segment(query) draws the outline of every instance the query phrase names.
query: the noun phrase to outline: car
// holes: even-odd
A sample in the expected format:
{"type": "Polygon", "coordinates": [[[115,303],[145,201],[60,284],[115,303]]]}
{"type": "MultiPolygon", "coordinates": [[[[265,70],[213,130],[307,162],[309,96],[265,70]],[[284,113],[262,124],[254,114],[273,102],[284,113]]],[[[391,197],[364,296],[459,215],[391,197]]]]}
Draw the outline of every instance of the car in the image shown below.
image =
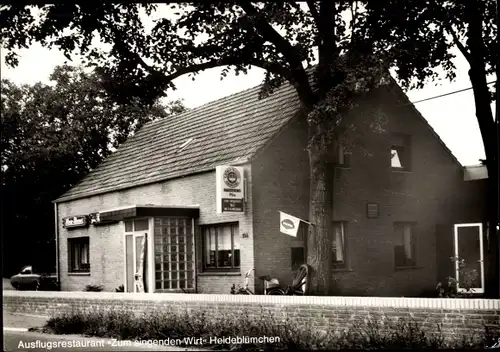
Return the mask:
{"type": "Polygon", "coordinates": [[[57,289],[58,285],[57,275],[54,273],[36,273],[32,265],[27,265],[22,268],[19,273],[11,277],[10,281],[12,286],[17,290],[53,290],[57,289]]]}

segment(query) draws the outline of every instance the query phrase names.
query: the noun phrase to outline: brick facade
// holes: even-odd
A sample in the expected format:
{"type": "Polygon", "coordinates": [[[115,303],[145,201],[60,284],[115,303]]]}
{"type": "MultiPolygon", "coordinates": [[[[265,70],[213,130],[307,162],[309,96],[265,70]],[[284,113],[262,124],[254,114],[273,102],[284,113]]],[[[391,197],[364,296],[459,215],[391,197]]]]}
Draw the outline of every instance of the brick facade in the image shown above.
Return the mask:
{"type": "Polygon", "coordinates": [[[385,298],[373,297],[330,297],[266,296],[183,294],[137,294],[81,292],[32,292],[4,291],[3,302],[4,312],[51,316],[73,311],[90,309],[103,311],[111,309],[130,310],[138,314],[151,310],[181,313],[187,310],[192,313],[205,312],[207,316],[218,319],[227,319],[245,311],[251,316],[261,316],[262,312],[269,314],[279,320],[287,318],[310,328],[320,330],[333,329],[339,331],[350,327],[354,321],[371,317],[377,319],[411,318],[426,330],[435,331],[439,323],[444,334],[449,337],[482,335],[485,330],[484,325],[488,325],[493,331],[498,331],[500,324],[500,304],[498,300],[450,299],[385,298]]]}
{"type": "MultiPolygon", "coordinates": [[[[196,221],[196,225],[216,224],[237,221],[239,225],[240,234],[247,233],[249,238],[240,238],[241,254],[241,272],[248,270],[253,266],[253,255],[252,200],[251,194],[248,198],[246,214],[217,214],[215,196],[215,172],[207,172],[154,184],[61,203],[58,206],[59,219],[69,216],[87,214],[134,204],[179,205],[200,205],[200,217],[196,221]]],[[[124,284],[124,226],[123,221],[116,224],[84,228],[64,229],[59,220],[59,255],[61,290],[80,291],[84,289],[87,284],[102,285],[105,291],[113,291],[119,286],[124,284]],[[68,238],[89,236],[90,258],[90,274],[68,274],[68,238]]],[[[196,233],[197,255],[197,286],[199,291],[206,293],[229,292],[231,285],[242,281],[238,273],[224,274],[225,275],[203,273],[201,257],[201,234],[197,229],[196,233]]],[[[244,166],[246,176],[250,188],[252,184],[249,166],[244,166]]]]}
{"type": "MultiPolygon", "coordinates": [[[[447,243],[453,243],[453,223],[481,221],[484,204],[478,194],[478,185],[473,182],[464,182],[461,167],[443,145],[426,122],[411,105],[402,106],[397,93],[382,89],[363,101],[343,122],[345,127],[353,123],[357,130],[348,137],[353,143],[348,167],[337,167],[335,171],[334,190],[334,220],[346,222],[347,266],[342,269],[334,269],[333,276],[335,293],[339,295],[380,296],[417,296],[434,290],[438,279],[438,264],[448,261],[453,252],[444,258],[438,258],[436,236],[444,236],[447,243]],[[395,269],[394,240],[394,222],[414,222],[417,239],[416,250],[416,266],[405,270],[395,269]],[[395,171],[390,168],[391,137],[393,133],[408,135],[411,140],[411,167],[409,171],[395,171]],[[379,209],[378,218],[367,218],[367,203],[376,203],[379,209]],[[440,224],[446,224],[446,233],[437,233],[435,227],[440,224]]],[[[300,246],[302,242],[279,232],[279,210],[304,219],[308,219],[309,173],[307,150],[307,129],[304,121],[298,118],[281,132],[252,164],[254,187],[253,197],[254,206],[255,257],[258,276],[268,274],[275,275],[285,284],[290,283],[292,276],[290,251],[292,246],[300,246]]],[[[256,286],[261,288],[263,284],[256,280],[256,286]]]]}

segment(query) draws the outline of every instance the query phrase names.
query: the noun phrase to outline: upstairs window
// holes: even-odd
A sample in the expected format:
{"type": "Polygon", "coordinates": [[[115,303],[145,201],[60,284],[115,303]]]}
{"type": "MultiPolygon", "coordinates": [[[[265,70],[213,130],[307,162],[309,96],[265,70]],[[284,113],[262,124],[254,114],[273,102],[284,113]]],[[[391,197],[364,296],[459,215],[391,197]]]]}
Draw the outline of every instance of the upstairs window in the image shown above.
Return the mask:
{"type": "Polygon", "coordinates": [[[410,136],[401,134],[393,134],[392,137],[391,151],[390,152],[391,167],[393,170],[410,171],[411,167],[411,151],[410,136]]]}
{"type": "Polygon", "coordinates": [[[349,153],[347,153],[346,148],[343,146],[339,144],[337,147],[337,166],[340,167],[344,167],[346,168],[350,166],[350,160],[349,153]]]}

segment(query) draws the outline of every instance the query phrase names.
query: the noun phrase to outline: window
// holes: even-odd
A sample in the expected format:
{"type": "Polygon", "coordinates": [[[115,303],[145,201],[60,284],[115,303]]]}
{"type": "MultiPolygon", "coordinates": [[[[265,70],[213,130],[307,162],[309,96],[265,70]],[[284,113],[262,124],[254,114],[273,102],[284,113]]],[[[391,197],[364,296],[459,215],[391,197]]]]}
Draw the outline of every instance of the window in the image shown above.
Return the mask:
{"type": "Polygon", "coordinates": [[[210,271],[210,270],[233,271],[239,271],[240,263],[240,252],[238,224],[236,222],[231,224],[225,224],[205,226],[202,229],[204,251],[204,269],[210,271]]]}
{"type": "Polygon", "coordinates": [[[349,167],[350,165],[349,155],[346,150],[345,147],[339,144],[337,148],[337,166],[342,167],[349,167]]]}
{"type": "Polygon", "coordinates": [[[332,241],[332,248],[333,252],[332,254],[333,262],[333,266],[341,268],[346,266],[346,249],[345,222],[334,222],[334,235],[332,241]]]}
{"type": "Polygon", "coordinates": [[[416,266],[416,249],[415,228],[414,223],[394,223],[394,233],[395,237],[394,241],[395,263],[395,267],[411,267],[416,266]]]}
{"type": "Polygon", "coordinates": [[[127,221],[125,223],[125,232],[143,231],[147,231],[149,227],[149,220],[147,219],[137,219],[139,220],[127,221]]]}
{"type": "Polygon", "coordinates": [[[82,237],[78,238],[72,238],[68,239],[69,263],[69,272],[90,272],[89,251],[89,237],[82,237]]]}
{"type": "Polygon", "coordinates": [[[391,159],[391,168],[396,170],[400,170],[409,171],[411,164],[411,155],[410,136],[399,134],[392,134],[391,159]]]}
{"type": "Polygon", "coordinates": [[[305,254],[304,247],[292,247],[291,250],[291,262],[292,270],[298,270],[301,265],[305,264],[305,254]]]}
{"type": "Polygon", "coordinates": [[[193,289],[195,286],[194,268],[195,264],[194,251],[194,235],[192,231],[192,224],[191,219],[186,218],[162,217],[155,217],[154,221],[155,257],[155,291],[158,292],[186,289],[193,289]]]}

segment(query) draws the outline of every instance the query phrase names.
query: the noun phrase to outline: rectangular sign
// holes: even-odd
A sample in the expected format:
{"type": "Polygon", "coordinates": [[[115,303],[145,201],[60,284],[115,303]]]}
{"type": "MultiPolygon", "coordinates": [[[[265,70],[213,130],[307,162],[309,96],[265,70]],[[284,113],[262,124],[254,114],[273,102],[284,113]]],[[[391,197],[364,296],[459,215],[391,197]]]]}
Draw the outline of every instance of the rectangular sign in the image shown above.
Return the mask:
{"type": "Polygon", "coordinates": [[[244,172],[243,167],[225,166],[216,166],[216,204],[218,213],[230,212],[235,213],[244,213],[244,200],[245,196],[244,187],[244,172]]]}
{"type": "Polygon", "coordinates": [[[295,237],[297,237],[298,230],[300,223],[300,219],[280,211],[280,232],[295,237]]]}
{"type": "Polygon", "coordinates": [[[63,219],[63,226],[64,228],[83,227],[87,226],[87,217],[85,216],[74,216],[72,217],[67,217],[63,219]]]}
{"type": "Polygon", "coordinates": [[[222,199],[222,211],[225,212],[244,212],[244,204],[242,199],[234,199],[236,200],[230,199],[222,199]]]}

